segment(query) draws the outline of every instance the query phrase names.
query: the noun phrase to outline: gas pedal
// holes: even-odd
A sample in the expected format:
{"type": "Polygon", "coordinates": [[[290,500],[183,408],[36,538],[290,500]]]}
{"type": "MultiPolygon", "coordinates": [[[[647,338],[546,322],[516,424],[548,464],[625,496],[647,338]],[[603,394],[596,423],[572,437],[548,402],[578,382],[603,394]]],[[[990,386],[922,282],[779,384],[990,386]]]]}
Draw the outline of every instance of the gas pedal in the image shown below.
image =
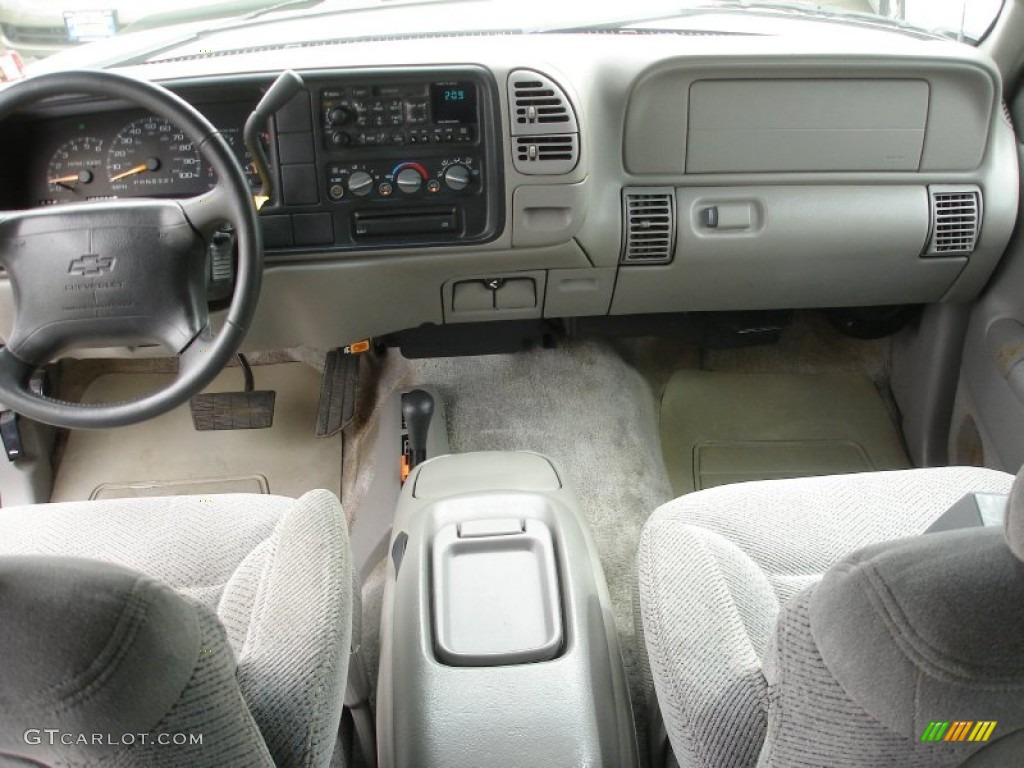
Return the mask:
{"type": "Polygon", "coordinates": [[[360,362],[363,353],[371,348],[370,341],[365,341],[332,350],[326,356],[321,386],[316,428],[316,436],[321,437],[331,437],[343,429],[354,419],[358,386],[360,362]]]}

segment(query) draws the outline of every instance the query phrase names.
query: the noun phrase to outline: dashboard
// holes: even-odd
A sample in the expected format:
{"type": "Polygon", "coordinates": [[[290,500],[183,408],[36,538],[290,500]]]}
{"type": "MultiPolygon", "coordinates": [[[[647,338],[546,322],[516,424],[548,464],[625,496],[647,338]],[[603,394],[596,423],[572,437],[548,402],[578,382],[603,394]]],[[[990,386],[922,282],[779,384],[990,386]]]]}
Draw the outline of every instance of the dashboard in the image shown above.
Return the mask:
{"type": "MultiPolygon", "coordinates": [[[[423,74],[376,72],[317,74],[307,76],[306,90],[273,116],[261,138],[271,161],[274,194],[261,211],[266,248],[279,251],[306,248],[349,250],[386,246],[476,242],[494,238],[503,220],[496,83],[482,68],[435,69],[423,74]]],[[[144,112],[109,106],[102,112],[30,119],[17,126],[21,136],[9,138],[24,149],[24,184],[13,187],[12,205],[23,208],[136,197],[184,198],[208,191],[216,181],[213,171],[183,132],[166,120],[144,112]]],[[[261,96],[264,77],[226,89],[184,89],[180,93],[198,108],[224,136],[247,174],[253,194],[262,192],[262,184],[243,140],[244,123],[261,96]]]]}
{"type": "MultiPolygon", "coordinates": [[[[259,213],[266,249],[263,297],[246,348],[329,347],[421,327],[706,311],[915,304],[971,300],[981,290],[1007,245],[1019,208],[1015,133],[1001,106],[999,73],[985,55],[964,45],[891,36],[870,46],[756,38],[562,35],[477,37],[353,42],[208,54],[205,50],[124,68],[124,72],[160,81],[198,107],[225,135],[249,175],[254,194],[262,191],[240,136],[245,120],[278,71],[298,71],[306,87],[264,127],[274,191],[259,213]]],[[[67,98],[0,124],[0,140],[13,151],[0,205],[17,208],[132,196],[192,196],[213,184],[211,171],[174,126],[115,102],[67,98]]],[[[0,281],[0,336],[10,312],[10,290],[0,281]]]]}

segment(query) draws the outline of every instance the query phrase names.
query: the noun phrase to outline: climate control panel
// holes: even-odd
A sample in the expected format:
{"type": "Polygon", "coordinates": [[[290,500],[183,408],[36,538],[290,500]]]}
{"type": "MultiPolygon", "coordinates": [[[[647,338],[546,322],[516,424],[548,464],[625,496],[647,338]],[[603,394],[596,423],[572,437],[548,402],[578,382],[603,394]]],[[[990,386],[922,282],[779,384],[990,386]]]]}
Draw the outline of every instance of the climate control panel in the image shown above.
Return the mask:
{"type": "Polygon", "coordinates": [[[331,164],[326,169],[326,197],[335,202],[354,202],[360,199],[394,199],[410,201],[432,199],[440,200],[473,194],[481,179],[480,161],[475,156],[467,154],[442,157],[419,157],[415,160],[401,159],[394,163],[369,161],[331,164]]]}

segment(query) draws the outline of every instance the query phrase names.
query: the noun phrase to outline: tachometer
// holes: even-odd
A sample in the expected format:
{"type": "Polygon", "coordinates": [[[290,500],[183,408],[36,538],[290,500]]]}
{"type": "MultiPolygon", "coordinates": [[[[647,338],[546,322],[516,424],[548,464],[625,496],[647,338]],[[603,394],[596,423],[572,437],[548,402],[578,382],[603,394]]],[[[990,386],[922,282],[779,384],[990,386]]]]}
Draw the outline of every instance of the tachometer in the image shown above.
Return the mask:
{"type": "Polygon", "coordinates": [[[161,117],[145,117],[129,123],[114,137],[108,152],[106,168],[112,191],[116,194],[164,196],[197,194],[208,188],[203,178],[201,158],[194,145],[181,130],[161,117]]]}
{"type": "Polygon", "coordinates": [[[47,184],[55,202],[60,202],[85,199],[89,196],[91,185],[102,171],[103,165],[103,140],[88,136],[79,136],[64,143],[53,154],[47,167],[47,184]]]}

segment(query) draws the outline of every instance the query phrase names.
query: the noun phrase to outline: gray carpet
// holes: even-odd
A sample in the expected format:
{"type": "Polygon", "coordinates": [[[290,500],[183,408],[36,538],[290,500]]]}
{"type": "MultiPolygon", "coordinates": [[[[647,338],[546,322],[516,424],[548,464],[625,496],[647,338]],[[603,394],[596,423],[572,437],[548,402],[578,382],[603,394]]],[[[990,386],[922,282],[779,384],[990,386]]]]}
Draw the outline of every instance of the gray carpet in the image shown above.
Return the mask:
{"type": "MultiPolygon", "coordinates": [[[[635,561],[640,530],[649,513],[673,496],[659,451],[656,402],[645,379],[606,343],[572,341],[554,350],[540,349],[519,354],[409,361],[392,352],[377,370],[369,371],[361,399],[364,405],[374,400],[378,406],[396,386],[434,385],[446,399],[451,449],[457,452],[484,450],[530,450],[544,453],[557,461],[574,488],[595,540],[608,583],[626,669],[637,707],[642,690],[640,664],[634,634],[632,599],[635,561]]],[[[346,439],[344,501],[348,515],[359,515],[358,504],[372,471],[372,436],[375,413],[372,409],[360,415],[360,426],[346,439]]],[[[380,594],[378,580],[385,572],[380,568],[363,588],[365,632],[374,633],[379,622],[380,594]]],[[[374,646],[375,638],[364,634],[364,646],[374,646]]]]}

